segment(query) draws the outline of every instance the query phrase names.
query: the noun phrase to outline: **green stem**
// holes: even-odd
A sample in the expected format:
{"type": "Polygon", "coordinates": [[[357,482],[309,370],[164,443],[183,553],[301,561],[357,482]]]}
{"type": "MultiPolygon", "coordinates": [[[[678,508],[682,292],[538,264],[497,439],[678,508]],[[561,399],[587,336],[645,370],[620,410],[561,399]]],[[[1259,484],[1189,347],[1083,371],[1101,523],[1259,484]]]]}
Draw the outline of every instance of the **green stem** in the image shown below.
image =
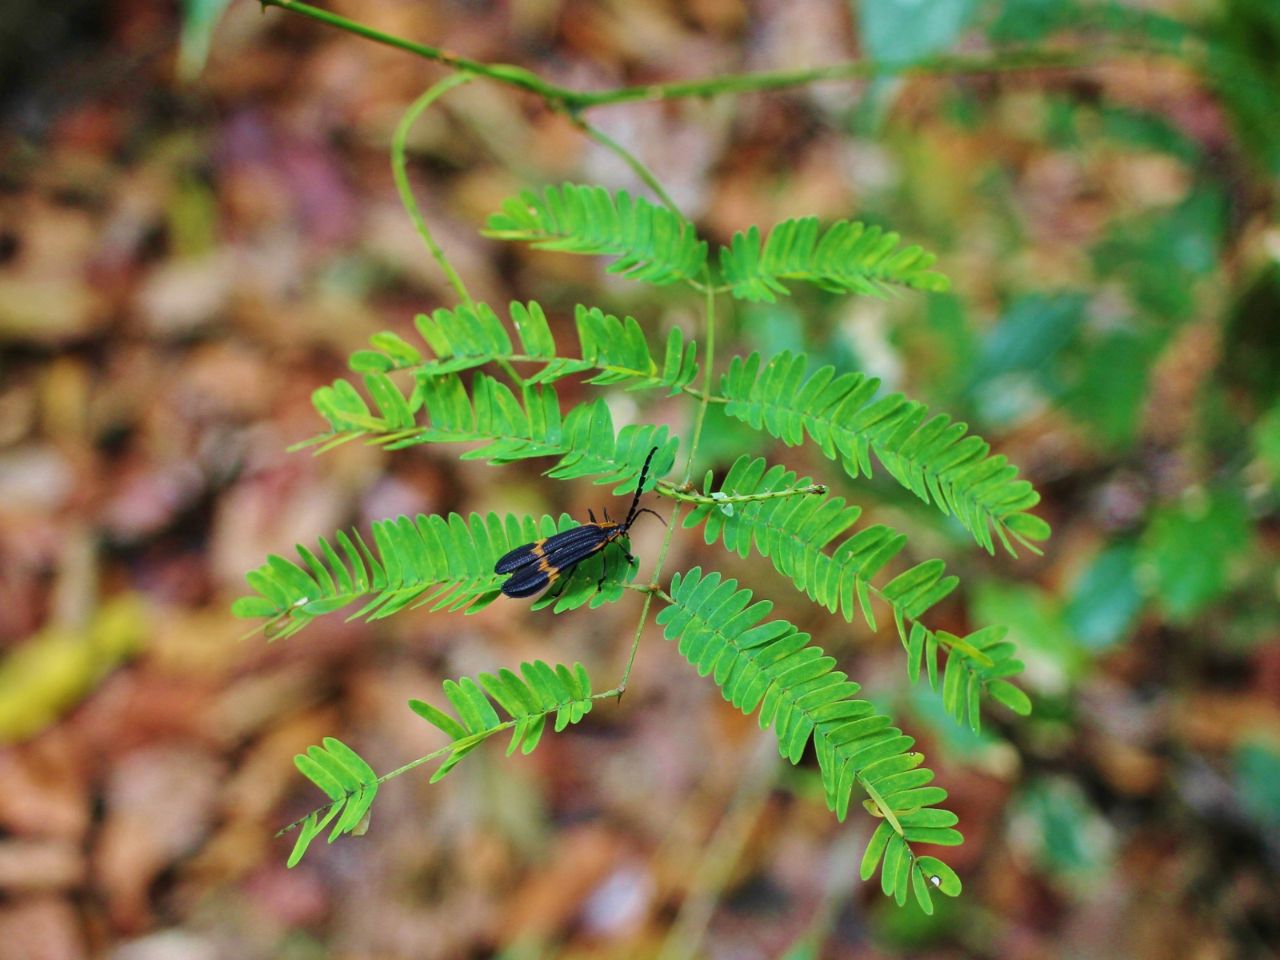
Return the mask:
{"type": "Polygon", "coordinates": [[[704,362],[704,375],[702,395],[698,407],[694,428],[690,442],[690,449],[682,485],[687,488],[690,483],[696,455],[711,398],[715,355],[715,331],[716,327],[715,304],[715,293],[711,287],[709,270],[704,266],[706,326],[706,350],[704,362]]]}
{"type": "Polygon", "coordinates": [[[686,386],[681,391],[687,395],[692,396],[706,403],[721,404],[726,404],[730,402],[727,398],[707,393],[697,388],[686,386]]]}
{"type": "MultiPolygon", "coordinates": [[[[661,592],[659,580],[673,537],[681,510],[681,502],[676,502],[672,512],[650,582],[650,591],[645,600],[624,671],[617,688],[619,700],[626,688],[654,595],[661,592]]],[[[690,450],[683,485],[688,486],[694,460],[705,420],[705,415],[709,400],[715,345],[715,325],[716,321],[714,296],[710,291],[708,282],[706,301],[706,333],[707,341],[705,367],[704,394],[700,403],[690,443],[690,450]]],[[[670,596],[663,593],[664,598],[670,603],[670,596]]]]}
{"type": "MultiPolygon", "coordinates": [[[[646,593],[641,612],[633,635],[633,639],[622,675],[618,683],[611,692],[619,701],[627,688],[651,605],[654,596],[657,591],[655,584],[651,583],[646,593]]],[[[670,526],[656,565],[653,577],[655,581],[665,560],[666,548],[670,540],[670,526]]]]}
{"type": "MultiPolygon", "coordinates": [[[[696,452],[704,424],[709,400],[715,348],[715,329],[716,321],[714,296],[708,288],[706,299],[706,354],[704,380],[704,395],[700,403],[690,443],[690,448],[683,484],[688,487],[696,452]]],[[[617,689],[619,698],[625,692],[654,594],[660,592],[659,579],[677,526],[682,504],[678,501],[673,508],[660,551],[650,581],[650,593],[646,598],[634,636],[627,663],[617,689]]]]}
{"type": "Polygon", "coordinates": [[[494,360],[513,382],[519,390],[523,391],[526,385],[526,381],[515,369],[511,362],[503,358],[499,357],[494,360]]]}
{"type": "Polygon", "coordinates": [[[405,113],[394,134],[392,145],[392,164],[393,174],[402,203],[431,254],[440,266],[449,282],[464,303],[470,305],[473,301],[463,281],[433,237],[418,207],[408,178],[405,153],[408,134],[413,124],[425,109],[446,92],[473,79],[470,74],[465,72],[451,75],[431,87],[414,102],[405,113]]]}
{"type": "Polygon", "coordinates": [[[993,53],[940,56],[914,62],[848,61],[816,68],[729,75],[682,82],[640,85],[595,91],[580,91],[546,81],[528,69],[508,64],[489,64],[463,57],[438,47],[403,39],[298,0],[260,0],[262,6],[289,10],[362,37],[472,75],[485,77],[532,93],[572,113],[594,107],[640,101],[657,101],[787,89],[819,82],[852,80],[894,75],[954,75],[1089,67],[1121,55],[1149,57],[1159,55],[1186,56],[1176,49],[1124,41],[1097,42],[1080,49],[1008,49],[993,53]]]}
{"type": "Polygon", "coordinates": [[[573,122],[586,135],[619,156],[637,176],[672,213],[682,221],[686,219],[676,203],[666,191],[653,173],[635,156],[601,130],[577,116],[572,116],[573,122]]]}
{"type": "Polygon", "coordinates": [[[702,504],[719,505],[752,502],[801,495],[821,495],[827,493],[828,488],[824,484],[816,483],[769,492],[737,495],[714,494],[710,495],[698,494],[661,480],[655,490],[660,495],[683,502],[702,504]]]}
{"type": "Polygon", "coordinates": [[[847,61],[816,68],[770,71],[713,77],[690,81],[624,87],[601,91],[560,91],[558,97],[568,108],[578,110],[637,101],[660,101],[779,90],[805,86],[820,82],[863,80],[886,76],[913,75],[960,75],[1045,69],[1080,68],[1094,65],[1119,53],[1153,54],[1161,51],[1125,46],[1101,44],[1080,50],[1013,49],[996,53],[938,56],[912,62],[863,60],[847,61]]]}
{"type": "Polygon", "coordinates": [[[536,93],[554,100],[563,100],[557,91],[572,92],[546,82],[531,72],[518,66],[502,64],[488,64],[457,55],[440,48],[414,42],[386,33],[331,12],[296,0],[259,0],[263,8],[274,7],[295,12],[372,41],[393,47],[472,75],[481,76],[536,93]]]}

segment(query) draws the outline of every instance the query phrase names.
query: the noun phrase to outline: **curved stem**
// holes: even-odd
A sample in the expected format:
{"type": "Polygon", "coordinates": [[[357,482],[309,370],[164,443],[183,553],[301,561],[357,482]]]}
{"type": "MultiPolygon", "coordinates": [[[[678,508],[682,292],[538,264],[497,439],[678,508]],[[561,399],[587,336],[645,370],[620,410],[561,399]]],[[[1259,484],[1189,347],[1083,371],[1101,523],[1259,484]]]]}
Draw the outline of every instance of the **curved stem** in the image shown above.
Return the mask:
{"type": "Polygon", "coordinates": [[[564,94],[573,95],[573,91],[546,82],[525,68],[506,64],[489,64],[457,55],[438,47],[417,43],[376,29],[315,6],[295,0],[259,0],[263,8],[276,7],[295,12],[372,41],[393,47],[466,73],[487,78],[536,93],[553,100],[564,100],[564,94]]]}
{"type": "Polygon", "coordinates": [[[1059,50],[1040,48],[1004,50],[992,53],[939,56],[913,62],[847,61],[816,68],[739,74],[679,82],[630,86],[598,91],[581,91],[548,82],[528,69],[508,64],[489,64],[463,57],[440,48],[404,39],[297,0],[260,0],[262,6],[289,10],[365,38],[472,75],[485,77],[532,93],[571,112],[608,105],[640,101],[656,101],[786,89],[819,82],[862,79],[893,75],[951,75],[1089,67],[1121,55],[1186,57],[1176,46],[1118,40],[1095,42],[1079,49],[1059,50]]]}
{"type": "Polygon", "coordinates": [[[449,282],[464,303],[470,305],[473,301],[463,281],[433,237],[418,207],[408,178],[405,153],[408,134],[414,123],[426,108],[446,92],[473,79],[471,73],[461,72],[452,75],[437,83],[425,92],[408,108],[397,127],[392,141],[392,166],[393,174],[402,203],[431,254],[440,266],[449,282]]]}
{"type": "Polygon", "coordinates": [[[598,128],[576,115],[572,115],[572,122],[587,136],[616,154],[625,162],[641,181],[645,183],[666,208],[682,220],[686,219],[676,203],[666,191],[653,173],[633,154],[598,128]]]}

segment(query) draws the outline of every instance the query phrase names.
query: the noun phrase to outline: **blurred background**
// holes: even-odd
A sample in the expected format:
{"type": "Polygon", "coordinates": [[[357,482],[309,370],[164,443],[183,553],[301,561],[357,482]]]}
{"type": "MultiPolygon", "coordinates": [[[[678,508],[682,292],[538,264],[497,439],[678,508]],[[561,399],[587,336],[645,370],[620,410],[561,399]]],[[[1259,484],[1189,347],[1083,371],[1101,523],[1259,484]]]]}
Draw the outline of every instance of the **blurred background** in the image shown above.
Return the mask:
{"type": "MultiPolygon", "coordinates": [[[[387,155],[400,112],[442,71],[405,54],[256,3],[8,0],[0,20],[0,958],[354,958],[893,957],[1271,957],[1280,949],[1280,224],[1280,7],[1271,1],[759,0],[339,1],[329,8],[393,33],[586,88],[829,63],[866,55],[888,60],[1016,46],[1115,53],[1080,67],[824,85],[781,93],[598,109],[589,118],[647,162],[710,240],[800,214],[880,222],[938,253],[954,291],[876,301],[800,290],[777,305],[736,305],[725,322],[725,351],[804,349],[818,362],[864,371],[971,425],[1036,483],[1055,533],[1043,558],[986,557],[963,531],[883,478],[855,483],[712,412],[702,468],[754,452],[825,480],[910,537],[911,558],[943,557],[963,582],[932,624],[955,632],[1003,622],[1020,644],[1036,712],[1024,722],[995,707],[978,735],[954,725],[926,687],[908,685],[898,639],[826,616],[770,571],[678,535],[668,572],[703,562],[741,578],[819,640],[923,746],[967,838],[949,857],[966,889],[930,918],[855,880],[870,818],[834,822],[811,767],[782,764],[773,744],[649,631],[627,697],[521,759],[482,748],[438,786],[411,774],[383,789],[367,836],[317,848],[293,871],[273,831],[321,802],[290,758],[325,735],[340,736],[385,771],[441,745],[404,704],[410,696],[442,703],[440,681],[529,660],[584,661],[603,688],[622,670],[640,599],[557,617],[502,600],[475,617],[410,612],[368,627],[331,618],[273,646],[228,616],[246,571],[296,543],[401,512],[584,512],[608,502],[607,490],[457,461],[455,450],[284,452],[323,428],[308,400],[376,330],[411,331],[412,315],[454,302],[396,198],[387,155]]],[[[672,323],[695,329],[697,302],[603,275],[600,262],[501,246],[477,235],[486,215],[522,187],[570,179],[639,191],[626,168],[532,98],[476,82],[424,115],[411,136],[411,168],[426,217],[478,299],[538,298],[568,344],[575,302],[635,315],[656,340],[672,323]]],[[[675,400],[614,413],[686,429],[691,408],[675,400]]],[[[663,530],[641,523],[633,552],[652,560],[663,530]]]]}

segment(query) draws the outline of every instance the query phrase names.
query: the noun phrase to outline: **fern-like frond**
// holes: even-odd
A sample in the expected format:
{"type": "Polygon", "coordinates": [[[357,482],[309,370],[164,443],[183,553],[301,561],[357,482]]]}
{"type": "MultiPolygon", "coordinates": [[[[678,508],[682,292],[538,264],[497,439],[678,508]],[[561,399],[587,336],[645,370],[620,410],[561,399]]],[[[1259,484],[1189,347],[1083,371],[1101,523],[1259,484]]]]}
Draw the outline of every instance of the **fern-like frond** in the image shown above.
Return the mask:
{"type": "Polygon", "coordinates": [[[967,722],[974,731],[980,730],[980,705],[984,692],[1018,714],[1025,716],[1031,713],[1032,705],[1026,694],[1007,679],[1021,673],[1025,666],[1016,656],[1016,645],[1004,639],[1008,628],[998,625],[986,627],[962,637],[943,631],[933,631],[918,621],[912,624],[909,633],[904,635],[899,620],[899,631],[907,651],[908,677],[915,683],[923,666],[932,689],[938,690],[940,681],[944,709],[960,723],[967,722]],[[947,651],[945,667],[940,674],[938,655],[940,648],[947,651]]]}
{"type": "Polygon", "coordinates": [[[457,374],[420,379],[407,397],[385,373],[371,373],[363,376],[373,407],[346,381],[340,380],[315,392],[313,401],[333,430],[323,438],[327,447],[361,437],[393,450],[425,443],[471,443],[480,445],[460,457],[501,464],[539,457],[559,457],[546,474],[560,478],[592,477],[597,484],[624,482],[617,492],[629,492],[651,447],[658,447],[649,475],[657,478],[671,470],[679,442],[665,427],[642,424],[624,426],[616,435],[608,405],[601,399],[575,406],[563,419],[556,390],[547,384],[531,384],[522,391],[522,402],[506,384],[480,373],[474,377],[470,394],[457,374]]]}
{"type": "Polygon", "coordinates": [[[496,561],[513,547],[559,531],[555,519],[545,516],[539,521],[526,517],[471,514],[469,520],[455,513],[448,516],[422,515],[377,521],[372,526],[372,548],[357,531],[336,533],[337,548],[323,537],[316,552],[297,544],[300,563],[272,554],[265,563],[245,576],[256,595],[238,599],[232,611],[242,618],[266,618],[271,636],[282,637],[295,633],[317,617],[331,613],[364,599],[365,603],[351,618],[379,619],[408,606],[430,605],[431,609],[478,611],[498,596],[502,577],[492,571],[496,561]]]}
{"type": "MultiPolygon", "coordinates": [[[[651,355],[642,329],[634,319],[628,316],[622,321],[595,308],[577,306],[575,316],[583,362],[600,371],[586,382],[598,385],[627,384],[629,390],[646,389],[658,387],[666,388],[669,396],[677,393],[694,380],[698,372],[695,341],[686,341],[678,327],[672,327],[667,339],[661,368],[651,355]]],[[[544,380],[543,375],[535,375],[535,380],[544,380]]]]}
{"type": "Polygon", "coordinates": [[[900,235],[858,222],[838,221],[819,236],[819,221],[814,217],[787,220],[773,227],[762,247],[758,228],[752,226],[746,234],[736,232],[729,247],[720,247],[721,273],[734,297],[757,302],[774,302],[777,294],[787,295],[791,292],[782,280],[802,280],[836,293],[860,293],[880,296],[893,284],[926,291],[944,291],[950,286],[946,275],[930,270],[937,257],[918,246],[899,246],[900,235]]]}
{"type": "Polygon", "coordinates": [[[335,738],[325,737],[322,745],[313,745],[303,754],[295,755],[295,766],[333,801],[329,806],[310,813],[299,825],[299,834],[286,865],[292,868],[300,861],[315,838],[333,823],[328,839],[329,844],[345,833],[361,835],[367,827],[367,814],[378,791],[379,782],[376,774],[367,762],[348,746],[335,738]]]}
{"type": "MultiPolygon", "coordinates": [[[[478,611],[498,597],[504,576],[493,572],[498,559],[515,547],[578,525],[570,516],[540,518],[471,514],[467,520],[455,513],[448,516],[422,515],[377,521],[372,526],[372,548],[357,531],[336,533],[337,547],[322,537],[317,551],[298,544],[299,563],[273,554],[262,566],[245,575],[255,595],[239,598],[232,609],[241,618],[264,618],[272,638],[291,636],[316,618],[365,601],[350,619],[380,619],[405,608],[427,605],[432,609],[478,611]]],[[[583,605],[593,597],[601,559],[562,581],[563,585],[540,604],[565,596],[557,611],[583,605]],[[583,579],[594,574],[588,596],[583,579]]],[[[604,594],[601,599],[616,599],[621,587],[604,594]]],[[[617,565],[614,581],[625,574],[624,565],[617,565]]]]}
{"type": "MultiPolygon", "coordinates": [[[[590,676],[581,664],[551,666],[541,660],[520,664],[520,676],[507,669],[444,683],[444,692],[457,717],[417,698],[408,702],[411,709],[451,738],[447,749],[432,754],[446,757],[431,779],[432,784],[441,779],[470,752],[493,735],[512,729],[507,755],[519,748],[525,755],[533,751],[545,731],[548,718],[554,715],[555,733],[579,722],[593,707],[590,676]],[[510,717],[503,721],[494,708],[495,703],[510,717]]],[[[325,738],[321,746],[313,746],[295,757],[295,766],[333,801],[299,821],[299,834],[287,863],[292,868],[303,858],[313,840],[333,823],[328,839],[329,844],[343,834],[362,835],[367,828],[369,811],[381,781],[369,764],[352,749],[335,738],[325,738]]]]}
{"type": "MultiPolygon", "coordinates": [[[[811,599],[850,621],[859,609],[871,630],[878,628],[872,600],[886,604],[908,655],[909,677],[916,683],[922,664],[934,689],[939,688],[938,651],[943,648],[948,656],[943,682],[944,704],[957,721],[979,728],[981,693],[988,691],[1003,702],[1026,695],[1005,680],[1023,670],[1012,643],[1001,643],[1003,632],[982,631],[964,639],[928,628],[919,620],[928,610],[952,592],[959,580],[945,573],[945,563],[936,559],[916,564],[879,586],[874,580],[905,546],[906,537],[883,525],[873,525],[845,538],[862,512],[839,497],[792,496],[697,506],[684,521],[686,528],[702,524],[707,544],[722,540],[726,548],[746,558],[753,548],[811,599]]],[[[780,466],[767,467],[764,459],[742,456],[732,465],[718,491],[704,490],[706,496],[760,496],[808,486],[811,482],[780,466]]]]}
{"type": "MultiPolygon", "coordinates": [[[[752,593],[714,572],[704,575],[699,567],[672,578],[671,603],[657,616],[667,638],[676,641],[681,654],[704,676],[711,675],[728,701],[747,714],[759,709],[759,725],[775,729],[781,755],[797,764],[809,743],[813,743],[828,805],[843,821],[856,785],[867,794],[866,808],[884,819],[890,830],[871,862],[871,872],[883,860],[882,881],[885,892],[904,904],[909,890],[914,888],[923,908],[932,908],[917,888],[916,873],[927,887],[939,889],[955,875],[934,869],[929,873],[910,845],[916,842],[951,845],[961,843],[954,813],[935,806],[947,797],[944,789],[928,785],[934,774],[920,766],[924,756],[912,750],[914,742],[865,700],[855,699],[860,687],[835,667],[835,662],[790,623],[780,620],[764,621],[773,605],[766,601],[752,603],[752,593]]],[[[876,844],[884,823],[871,840],[876,844]]]]}
{"type": "MultiPolygon", "coordinates": [[[[915,620],[954,589],[958,578],[945,575],[942,561],[926,561],[902,573],[881,591],[872,581],[901,551],[907,538],[884,525],[873,525],[844,540],[830,553],[827,548],[853,527],[862,510],[838,497],[795,496],[735,503],[732,507],[705,504],[692,511],[684,522],[687,528],[704,523],[704,536],[708,545],[722,539],[726,548],[746,558],[754,547],[811,599],[850,621],[859,607],[869,627],[876,630],[876,619],[870,603],[873,594],[890,606],[897,621],[915,620]]],[[[728,496],[762,495],[807,485],[812,482],[779,465],[767,469],[764,459],[742,456],[732,465],[718,491],[728,496]]]]}
{"type": "Polygon", "coordinates": [[[574,310],[580,358],[560,357],[545,315],[538,302],[512,303],[509,308],[518,346],[497,314],[485,303],[437,310],[432,315],[418,314],[415,326],[434,355],[426,358],[417,346],[388,331],[371,336],[371,349],[355,351],[348,362],[355,373],[386,373],[408,369],[421,379],[437,377],[497,361],[541,364],[540,368],[524,379],[530,384],[549,383],[574,374],[590,374],[589,384],[625,384],[628,390],[665,389],[669,395],[677,393],[697,377],[696,344],[673,327],[668,336],[660,365],[652,354],[642,328],[633,317],[620,318],[580,305],[574,310]]]}
{"type": "Polygon", "coordinates": [[[736,356],[721,381],[728,414],[795,446],[809,436],[829,459],[838,460],[852,477],[872,474],[871,452],[900,484],[943,512],[954,516],[989,553],[995,551],[992,530],[1010,553],[1015,553],[1011,539],[1034,551],[1033,541],[1048,537],[1048,524],[1027,512],[1040,497],[1003,455],[990,455],[990,445],[944,414],[928,415],[927,406],[896,393],[875,399],[880,380],[857,373],[836,374],[833,367],[823,367],[806,378],[807,358],[783,352],[762,366],[760,354],[754,353],[746,360],[736,356]]]}
{"type": "MultiPolygon", "coordinates": [[[[255,595],[241,596],[231,609],[236,616],[264,621],[271,638],[291,636],[317,618],[364,600],[350,620],[379,620],[409,606],[475,613],[497,600],[504,576],[492,570],[500,557],[521,545],[580,525],[571,517],[526,517],[451,513],[448,518],[422,514],[373,522],[371,548],[357,530],[337,532],[337,548],[324,537],[315,551],[297,544],[298,562],[271,554],[262,566],[244,575],[255,595]]],[[[556,613],[617,600],[636,570],[615,555],[622,553],[612,546],[583,562],[534,603],[534,609],[552,606],[556,613]]],[[[633,475],[620,488],[623,493],[636,488],[633,475]]]]}
{"type": "Polygon", "coordinates": [[[456,718],[429,703],[415,699],[408,702],[414,712],[445,733],[451,740],[448,756],[431,777],[432,784],[441,779],[472,750],[489,738],[508,729],[513,731],[507,750],[508,757],[518,749],[525,754],[532,752],[545,732],[547,718],[554,714],[554,731],[558,733],[571,724],[576,724],[591,710],[593,702],[590,677],[582,664],[551,666],[541,660],[520,664],[520,676],[505,668],[494,674],[483,673],[472,679],[444,682],[444,693],[456,713],[456,718]],[[510,717],[503,721],[495,708],[495,703],[510,717]]]}
{"type": "Polygon", "coordinates": [[[611,193],[603,187],[568,184],[546,188],[541,196],[529,190],[504,202],[500,211],[489,218],[484,234],[495,238],[530,242],[538,248],[582,254],[616,256],[608,271],[660,286],[699,277],[707,259],[707,244],[698,239],[694,226],[668,210],[622,191],[611,193]]]}

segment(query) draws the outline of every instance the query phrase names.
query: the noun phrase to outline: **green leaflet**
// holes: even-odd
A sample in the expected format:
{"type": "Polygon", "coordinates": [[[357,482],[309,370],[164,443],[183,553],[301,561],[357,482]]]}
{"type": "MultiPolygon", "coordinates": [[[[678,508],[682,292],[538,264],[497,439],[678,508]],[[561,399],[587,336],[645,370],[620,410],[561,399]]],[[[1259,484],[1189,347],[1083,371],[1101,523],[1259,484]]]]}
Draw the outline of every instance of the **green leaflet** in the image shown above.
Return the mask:
{"type": "Polygon", "coordinates": [[[332,823],[328,840],[330,844],[342,834],[363,835],[368,823],[367,815],[378,791],[379,781],[372,767],[350,747],[335,738],[326,737],[321,745],[313,745],[304,753],[295,756],[295,766],[333,801],[323,812],[315,811],[307,816],[299,826],[299,834],[286,865],[291,868],[304,856],[312,841],[332,823]]]}
{"type": "Polygon", "coordinates": [[[461,457],[499,464],[540,457],[559,457],[558,463],[546,472],[558,478],[593,476],[598,484],[631,480],[617,492],[631,491],[644,458],[653,446],[659,447],[651,472],[656,477],[671,471],[679,441],[663,426],[627,425],[616,434],[608,404],[599,399],[577,405],[563,418],[556,389],[546,384],[529,384],[519,399],[507,384],[483,374],[475,374],[470,394],[457,374],[420,378],[411,395],[405,398],[386,373],[369,373],[364,378],[376,408],[372,410],[350,384],[343,380],[315,392],[314,405],[329,420],[333,433],[316,439],[326,441],[324,449],[361,436],[392,450],[428,443],[482,443],[461,457]]]}
{"type": "Polygon", "coordinates": [[[772,727],[778,738],[780,754],[798,764],[809,742],[814,748],[828,805],[843,821],[855,784],[867,793],[873,814],[885,819],[874,835],[863,865],[864,878],[871,876],[883,856],[882,878],[885,890],[903,903],[917,859],[910,845],[914,842],[954,845],[961,842],[954,814],[934,805],[946,798],[943,789],[925,787],[933,775],[920,767],[924,756],[912,750],[914,743],[866,701],[854,698],[860,687],[834,666],[834,661],[789,622],[765,619],[773,607],[768,601],[753,602],[752,593],[715,573],[696,568],[672,578],[671,603],[657,615],[666,637],[677,642],[680,653],[704,676],[711,675],[727,701],[747,714],[759,710],[760,727],[772,727]]]}
{"type": "Polygon", "coordinates": [[[918,246],[899,247],[899,235],[857,222],[837,221],[819,237],[819,220],[815,217],[786,220],[773,227],[762,247],[758,227],[734,234],[730,247],[720,247],[721,274],[734,297],[751,301],[775,302],[777,294],[788,295],[790,291],[782,280],[803,280],[835,293],[859,293],[882,297],[891,284],[929,291],[943,291],[949,288],[947,276],[929,269],[937,258],[918,246]]]}
{"type": "MultiPolygon", "coordinates": [[[[729,512],[719,504],[698,505],[685,519],[684,527],[704,526],[704,538],[709,545],[721,540],[726,548],[746,558],[753,548],[813,601],[851,621],[859,609],[872,631],[878,626],[871,604],[873,595],[888,606],[907,654],[907,669],[912,682],[917,682],[922,664],[934,689],[943,681],[944,705],[956,721],[980,728],[980,695],[988,693],[1022,713],[1026,697],[1005,679],[1022,671],[1013,643],[1004,642],[1004,628],[988,628],[962,638],[928,629],[919,619],[955,588],[958,578],[945,575],[942,560],[929,560],[909,568],[878,588],[872,580],[900,553],[907,539],[884,525],[872,525],[830,547],[853,527],[862,511],[857,506],[846,506],[843,498],[803,495],[736,503],[729,512]],[[939,647],[947,649],[946,672],[940,679],[938,668],[939,647]]],[[[729,469],[718,492],[731,496],[762,494],[808,486],[811,481],[779,466],[767,468],[764,459],[742,456],[729,469]]]]}
{"type": "MultiPolygon", "coordinates": [[[[442,778],[471,751],[495,734],[512,729],[507,755],[519,748],[524,755],[533,751],[545,731],[547,718],[553,716],[555,733],[579,722],[592,709],[591,679],[582,664],[551,666],[541,660],[521,664],[519,676],[507,669],[444,683],[444,691],[457,717],[417,698],[409,701],[410,709],[451,738],[446,758],[430,779],[433,783],[442,778]],[[511,718],[503,722],[495,709],[495,704],[511,718]]],[[[295,766],[333,801],[303,819],[287,865],[293,868],[304,856],[313,840],[332,823],[328,843],[343,834],[361,835],[367,826],[367,815],[381,783],[372,767],[350,747],[335,738],[325,738],[322,745],[313,746],[295,757],[295,766]]]]}
{"type": "Polygon", "coordinates": [[[490,216],[484,234],[495,238],[530,242],[537,248],[581,254],[616,256],[607,271],[659,286],[697,278],[702,274],[707,258],[707,244],[698,238],[692,225],[670,211],[622,191],[611,193],[603,187],[565,183],[559,187],[547,187],[541,195],[527,190],[503,203],[501,211],[490,216]]]}
{"type": "MultiPolygon", "coordinates": [[[[498,559],[514,547],[577,525],[567,514],[557,520],[545,515],[538,522],[528,517],[471,514],[467,519],[455,513],[448,516],[421,515],[374,522],[371,548],[357,531],[336,534],[336,547],[323,537],[316,552],[298,545],[300,563],[273,556],[246,577],[256,595],[237,599],[232,612],[244,618],[266,618],[268,634],[274,639],[293,635],[316,618],[364,600],[349,619],[381,619],[409,606],[477,612],[497,598],[503,577],[492,570],[498,559]]],[[[619,560],[611,566],[611,577],[597,602],[595,598],[600,559],[563,579],[539,605],[555,604],[556,612],[620,597],[619,580],[635,573],[619,560]]]]}
{"type": "MultiPolygon", "coordinates": [[[[988,693],[1022,713],[1026,696],[1004,679],[1024,669],[1011,643],[1004,643],[1005,628],[992,626],[963,638],[926,628],[918,618],[955,589],[957,578],[945,575],[945,564],[935,559],[914,565],[879,588],[872,581],[906,544],[906,537],[881,524],[867,527],[827,550],[859,520],[861,508],[845,505],[845,498],[796,495],[734,504],[729,512],[720,504],[701,504],[685,518],[685,527],[702,525],[708,545],[722,539],[725,548],[747,558],[753,549],[813,600],[850,621],[859,610],[873,631],[878,626],[871,602],[874,595],[889,608],[908,657],[908,674],[915,683],[923,663],[934,690],[942,681],[943,703],[953,718],[978,730],[980,695],[988,693]],[[938,651],[947,649],[946,675],[938,674],[938,651]],[[1001,685],[988,691],[993,681],[1001,685]]],[[[719,492],[727,495],[764,494],[807,486],[811,481],[779,466],[765,468],[764,458],[739,457],[725,476],[719,492]]]]}
{"type": "MultiPolygon", "coordinates": [[[[705,523],[704,537],[709,545],[722,538],[726,548],[746,557],[753,548],[812,599],[851,621],[858,606],[872,629],[877,626],[866,593],[871,580],[901,551],[906,538],[881,524],[870,527],[842,541],[830,554],[825,550],[851,529],[861,514],[860,507],[845,504],[844,498],[806,495],[753,501],[736,505],[730,514],[717,505],[699,505],[685,520],[686,528],[705,523]]],[[[917,617],[952,590],[957,578],[943,576],[940,562],[919,565],[893,581],[899,585],[886,598],[900,617],[917,617]]],[[[732,465],[719,490],[726,495],[766,494],[811,483],[778,465],[768,469],[764,459],[742,456],[732,465]]]]}
{"type": "Polygon", "coordinates": [[[553,731],[560,732],[569,725],[578,723],[592,709],[591,681],[586,669],[578,662],[572,668],[562,665],[550,666],[541,660],[520,664],[520,676],[505,668],[496,674],[482,673],[474,679],[448,680],[444,682],[444,692],[457,717],[417,698],[409,701],[410,708],[426,721],[444,732],[451,740],[448,756],[432,776],[431,783],[441,780],[472,750],[493,735],[511,728],[512,736],[507,749],[508,756],[518,749],[525,754],[532,753],[545,731],[547,718],[554,714],[553,731]],[[504,722],[498,715],[495,704],[511,718],[504,722]]]}
{"type": "Polygon", "coordinates": [[[793,446],[811,438],[831,460],[838,460],[852,477],[872,474],[871,452],[899,483],[946,514],[952,514],[989,553],[995,551],[992,530],[1011,555],[1015,552],[1011,540],[1035,551],[1033,541],[1048,537],[1048,524],[1026,512],[1038,502],[1040,497],[1003,455],[989,456],[990,446],[942,413],[929,417],[926,406],[897,394],[876,398],[880,381],[855,373],[837,375],[832,367],[823,367],[806,378],[807,357],[783,352],[762,366],[761,356],[753,353],[747,360],[735,356],[721,382],[728,414],[793,446]]]}
{"type": "Polygon", "coordinates": [[[517,346],[505,324],[488,305],[480,303],[420,314],[415,321],[418,332],[434,356],[425,357],[419,348],[393,333],[383,332],[370,337],[372,349],[356,351],[349,362],[354,373],[383,374],[409,369],[420,379],[438,377],[498,361],[516,364],[540,364],[539,368],[524,378],[530,384],[551,383],[571,375],[587,373],[589,383],[600,385],[624,384],[629,390],[662,389],[674,395],[697,378],[696,343],[686,340],[678,327],[671,328],[661,358],[653,356],[641,325],[632,317],[620,318],[579,304],[575,309],[575,326],[578,338],[579,358],[559,356],[545,313],[537,302],[511,302],[509,312],[517,346]]]}

